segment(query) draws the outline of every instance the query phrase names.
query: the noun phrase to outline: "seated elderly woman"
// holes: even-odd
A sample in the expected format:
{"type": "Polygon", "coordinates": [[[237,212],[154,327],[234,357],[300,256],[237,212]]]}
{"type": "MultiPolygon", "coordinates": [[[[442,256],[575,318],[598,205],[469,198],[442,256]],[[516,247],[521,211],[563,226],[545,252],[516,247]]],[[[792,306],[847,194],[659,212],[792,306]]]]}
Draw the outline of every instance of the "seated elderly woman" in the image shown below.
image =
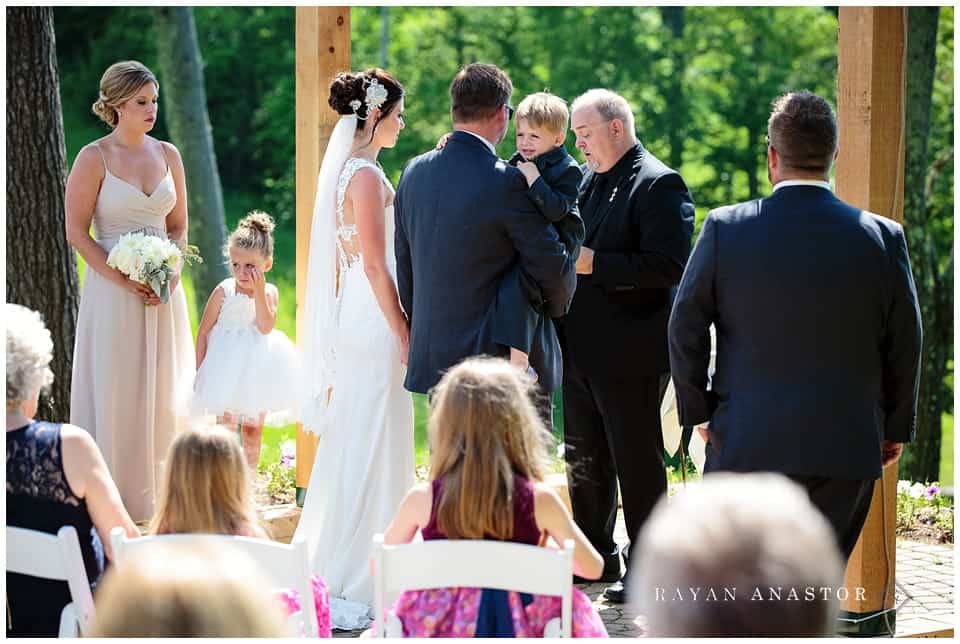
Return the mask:
{"type": "Polygon", "coordinates": [[[639,563],[631,594],[639,613],[647,618],[646,636],[660,637],[826,636],[835,632],[838,602],[848,591],[841,586],[844,565],[829,523],[810,501],[805,491],[782,475],[770,473],[735,474],[721,473],[707,475],[673,498],[661,497],[638,539],[639,563]]]}
{"type": "MultiPolygon", "coordinates": [[[[38,312],[17,305],[6,303],[4,313],[6,324],[6,396],[7,400],[6,485],[7,525],[55,534],[62,526],[76,527],[88,579],[95,588],[104,569],[104,554],[110,558],[109,533],[114,526],[122,526],[130,536],[138,536],[138,530],[126,511],[96,443],[85,430],[70,425],[35,420],[40,390],[52,382],[53,376],[48,366],[52,359],[53,341],[38,312]]],[[[7,573],[7,637],[39,636],[56,637],[60,613],[70,599],[67,583],[7,573]]]]}

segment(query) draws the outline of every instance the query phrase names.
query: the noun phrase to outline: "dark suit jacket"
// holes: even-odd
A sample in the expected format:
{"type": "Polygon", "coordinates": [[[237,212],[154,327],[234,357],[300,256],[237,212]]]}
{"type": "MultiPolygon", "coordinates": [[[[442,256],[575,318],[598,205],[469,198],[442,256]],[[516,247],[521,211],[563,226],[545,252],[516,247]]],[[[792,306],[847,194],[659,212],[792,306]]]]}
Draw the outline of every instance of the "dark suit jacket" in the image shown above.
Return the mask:
{"type": "Polygon", "coordinates": [[[770,198],[719,208],[708,215],[681,282],[670,322],[670,355],[680,420],[684,426],[711,420],[712,454],[708,453],[708,469],[746,471],[763,470],[846,479],[870,479],[881,475],[881,438],[905,443],[913,438],[918,385],[921,336],[919,310],[902,227],[894,222],[847,205],[823,188],[800,184],[776,190],[770,198]],[[707,387],[710,323],[717,328],[717,360],[710,391],[707,387]]]}
{"type": "Polygon", "coordinates": [[[536,211],[526,194],[527,185],[522,174],[492,153],[478,138],[467,132],[455,132],[442,150],[433,150],[412,160],[405,166],[395,196],[397,278],[400,301],[411,322],[410,350],[405,386],[412,391],[425,393],[436,384],[444,371],[468,356],[483,354],[507,357],[507,348],[492,341],[490,323],[491,306],[504,273],[515,263],[536,280],[545,298],[545,314],[558,317],[566,312],[575,286],[574,261],[560,242],[555,228],[536,211]]]}
{"type": "Polygon", "coordinates": [[[689,254],[694,222],[694,207],[691,195],[680,175],[657,159],[638,143],[609,171],[621,174],[615,193],[608,187],[595,209],[585,209],[585,201],[596,174],[586,169],[581,187],[580,209],[586,228],[584,245],[595,252],[592,275],[578,275],[578,286],[569,312],[559,326],[564,363],[574,362],[578,371],[586,376],[623,379],[638,375],[649,376],[667,373],[669,366],[666,333],[673,289],[679,281],[689,254]]]}
{"type": "MultiPolygon", "coordinates": [[[[542,215],[555,224],[562,242],[573,257],[577,258],[585,233],[584,225],[579,213],[578,199],[583,173],[578,163],[561,145],[538,156],[534,162],[541,176],[528,188],[528,196],[542,215]]],[[[507,162],[514,167],[525,161],[518,151],[507,162]]]]}

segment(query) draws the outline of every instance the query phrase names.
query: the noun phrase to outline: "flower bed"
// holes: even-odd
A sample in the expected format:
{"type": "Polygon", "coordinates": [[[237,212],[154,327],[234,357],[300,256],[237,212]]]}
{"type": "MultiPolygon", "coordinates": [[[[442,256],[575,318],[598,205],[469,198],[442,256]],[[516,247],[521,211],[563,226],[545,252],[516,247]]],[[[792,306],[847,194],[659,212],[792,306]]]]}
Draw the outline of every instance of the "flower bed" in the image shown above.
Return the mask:
{"type": "MultiPolygon", "coordinates": [[[[938,483],[916,483],[900,480],[897,487],[897,536],[904,539],[929,543],[954,543],[954,510],[952,497],[945,495],[938,483]]],[[[286,506],[294,503],[296,479],[295,441],[287,440],[280,445],[280,461],[262,466],[257,475],[255,483],[255,500],[258,507],[286,506]]],[[[671,495],[682,486],[679,472],[670,466],[668,470],[669,488],[671,495]]],[[[427,467],[422,465],[417,467],[416,477],[418,481],[427,480],[427,467]]],[[[689,472],[687,478],[692,481],[700,477],[696,472],[689,472]]]]}
{"type": "Polygon", "coordinates": [[[280,461],[261,467],[257,473],[255,484],[255,502],[258,507],[272,506],[289,504],[295,502],[296,470],[296,446],[294,440],[287,440],[280,445],[280,461]]]}
{"type": "Polygon", "coordinates": [[[897,536],[901,538],[928,543],[954,543],[954,511],[952,498],[943,494],[939,483],[923,483],[900,480],[897,487],[897,536]]]}

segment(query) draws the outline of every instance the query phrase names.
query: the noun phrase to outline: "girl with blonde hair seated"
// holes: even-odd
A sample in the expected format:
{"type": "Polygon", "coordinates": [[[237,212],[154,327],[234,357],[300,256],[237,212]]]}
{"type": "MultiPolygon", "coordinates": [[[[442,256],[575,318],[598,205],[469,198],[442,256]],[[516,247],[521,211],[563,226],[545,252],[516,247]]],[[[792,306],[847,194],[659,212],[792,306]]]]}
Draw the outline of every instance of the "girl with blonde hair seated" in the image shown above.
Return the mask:
{"type": "MultiPolygon", "coordinates": [[[[165,476],[157,511],[149,528],[149,534],[208,533],[253,537],[267,539],[268,535],[257,519],[251,491],[253,486],[243,447],[236,433],[221,426],[195,426],[179,434],[171,445],[166,461],[165,476]]],[[[311,580],[320,636],[330,636],[329,598],[326,585],[318,575],[312,575],[311,580]]],[[[299,598],[294,590],[281,593],[290,613],[300,609],[299,598]]]]}
{"type": "Polygon", "coordinates": [[[164,482],[156,514],[150,524],[149,534],[210,533],[267,538],[267,534],[256,519],[250,472],[236,434],[220,426],[195,426],[179,434],[171,445],[166,461],[164,482]]]}

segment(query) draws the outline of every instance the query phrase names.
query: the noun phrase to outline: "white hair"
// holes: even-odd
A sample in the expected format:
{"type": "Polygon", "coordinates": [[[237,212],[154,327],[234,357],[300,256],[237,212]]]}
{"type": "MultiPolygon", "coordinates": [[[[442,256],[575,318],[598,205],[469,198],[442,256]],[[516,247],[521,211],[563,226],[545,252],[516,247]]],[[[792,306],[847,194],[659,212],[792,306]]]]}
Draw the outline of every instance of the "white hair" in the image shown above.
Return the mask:
{"type": "Polygon", "coordinates": [[[605,120],[609,121],[616,118],[623,122],[625,128],[632,138],[636,139],[635,123],[634,116],[630,105],[627,100],[620,95],[608,89],[591,89],[575,99],[571,106],[571,114],[581,107],[591,106],[595,108],[605,120]]]}
{"type": "Polygon", "coordinates": [[[804,490],[781,474],[767,473],[741,474],[717,473],[691,485],[672,499],[662,496],[641,533],[637,545],[638,557],[631,592],[639,612],[648,618],[648,635],[656,637],[737,636],[820,636],[833,633],[837,612],[844,565],[832,527],[810,501],[804,490]]]}
{"type": "Polygon", "coordinates": [[[41,388],[49,385],[53,380],[53,374],[49,367],[53,355],[53,343],[51,335],[39,313],[20,305],[7,303],[4,314],[6,326],[6,388],[7,410],[14,409],[32,397],[41,388]]]}

